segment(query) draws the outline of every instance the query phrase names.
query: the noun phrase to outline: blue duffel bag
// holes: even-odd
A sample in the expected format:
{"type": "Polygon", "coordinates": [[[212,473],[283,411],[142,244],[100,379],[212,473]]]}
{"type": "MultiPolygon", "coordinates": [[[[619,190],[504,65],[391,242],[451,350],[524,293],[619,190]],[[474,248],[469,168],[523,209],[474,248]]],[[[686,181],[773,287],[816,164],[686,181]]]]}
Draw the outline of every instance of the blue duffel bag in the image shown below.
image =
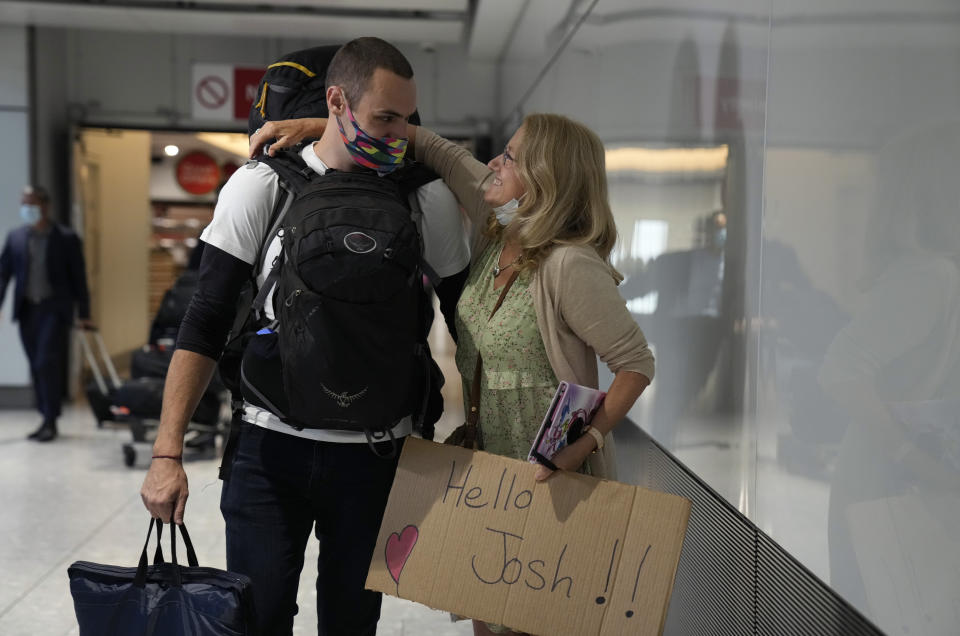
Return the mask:
{"type": "Polygon", "coordinates": [[[124,567],[77,561],[68,568],[70,585],[81,636],[249,636],[254,634],[253,602],[250,578],[215,568],[200,567],[186,527],[170,524],[171,540],[171,561],[165,563],[160,545],[163,521],[151,519],[146,541],[137,567],[124,567]],[[187,552],[188,566],[178,565],[176,555],[176,531],[179,527],[187,552]],[[154,523],[157,527],[157,546],[153,565],[148,565],[147,550],[154,523]]]}

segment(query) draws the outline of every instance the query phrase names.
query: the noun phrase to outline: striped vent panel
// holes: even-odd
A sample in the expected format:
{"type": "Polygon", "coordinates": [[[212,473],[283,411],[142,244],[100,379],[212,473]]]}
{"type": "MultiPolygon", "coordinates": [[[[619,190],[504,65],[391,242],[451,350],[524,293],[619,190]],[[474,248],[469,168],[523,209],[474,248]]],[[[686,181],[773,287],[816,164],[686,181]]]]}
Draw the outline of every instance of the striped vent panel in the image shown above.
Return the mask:
{"type": "Polygon", "coordinates": [[[757,635],[768,636],[816,635],[883,636],[881,631],[688,469],[631,422],[626,424],[616,436],[631,445],[641,444],[644,463],[636,483],[648,488],[684,496],[692,501],[692,510],[664,631],[669,636],[757,635]]]}

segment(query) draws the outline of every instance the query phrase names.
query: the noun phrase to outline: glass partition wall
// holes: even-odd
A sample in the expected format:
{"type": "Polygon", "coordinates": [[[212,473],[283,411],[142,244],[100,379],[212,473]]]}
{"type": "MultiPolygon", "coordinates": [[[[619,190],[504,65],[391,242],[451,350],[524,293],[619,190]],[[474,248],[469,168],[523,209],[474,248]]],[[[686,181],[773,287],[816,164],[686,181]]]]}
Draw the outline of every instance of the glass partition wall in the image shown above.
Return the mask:
{"type": "MultiPolygon", "coordinates": [[[[960,385],[960,4],[951,0],[911,0],[822,2],[728,0],[657,3],[651,0],[528,1],[500,66],[497,96],[504,122],[495,133],[508,138],[527,112],[560,112],[591,126],[606,144],[611,200],[621,236],[613,262],[626,277],[620,292],[655,349],[658,375],[629,417],[858,609],[889,634],[955,634],[960,626],[960,385]]],[[[644,468],[621,446],[621,477],[638,476],[644,468]]]]}

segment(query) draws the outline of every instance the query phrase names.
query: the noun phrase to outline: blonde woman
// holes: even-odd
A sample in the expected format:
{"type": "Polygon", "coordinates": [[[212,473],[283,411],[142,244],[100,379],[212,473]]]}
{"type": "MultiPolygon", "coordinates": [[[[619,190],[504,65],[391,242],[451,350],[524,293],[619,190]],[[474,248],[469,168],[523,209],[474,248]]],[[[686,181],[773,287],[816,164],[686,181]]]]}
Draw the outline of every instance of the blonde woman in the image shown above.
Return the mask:
{"type": "MultiPolygon", "coordinates": [[[[479,386],[479,426],[486,451],[524,460],[559,380],[596,388],[598,384],[597,355],[616,376],[592,424],[593,431],[562,450],[553,460],[559,470],[584,471],[612,479],[615,468],[609,454],[610,434],[653,378],[654,360],[643,335],[616,289],[621,277],[608,260],[617,235],[608,199],[603,144],[593,132],[569,118],[552,114],[528,115],[502,153],[485,166],[461,148],[426,129],[411,126],[407,129],[417,158],[438,173],[455,194],[474,224],[472,269],[457,306],[456,325],[459,338],[456,361],[463,380],[465,406],[469,409],[478,353],[483,363],[479,386]],[[505,285],[517,274],[496,313],[490,317],[505,285]]],[[[265,140],[276,138],[273,148],[291,144],[323,128],[325,120],[292,120],[268,123],[250,142],[255,153],[265,140]]],[[[474,621],[474,634],[513,633],[505,628],[474,621]]],[[[546,479],[552,471],[540,466],[536,479],[546,479]]]]}

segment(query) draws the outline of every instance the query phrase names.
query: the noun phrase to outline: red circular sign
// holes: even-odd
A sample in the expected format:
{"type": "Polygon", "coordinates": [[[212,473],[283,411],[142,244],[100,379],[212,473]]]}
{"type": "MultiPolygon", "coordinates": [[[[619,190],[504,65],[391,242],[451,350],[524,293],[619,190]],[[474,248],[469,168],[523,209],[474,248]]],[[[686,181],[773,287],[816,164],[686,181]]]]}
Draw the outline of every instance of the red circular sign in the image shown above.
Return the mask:
{"type": "Polygon", "coordinates": [[[213,191],[220,184],[220,169],[215,159],[205,152],[195,151],[184,155],[176,165],[176,181],[186,192],[196,195],[204,195],[213,191]]]}
{"type": "Polygon", "coordinates": [[[230,178],[234,172],[239,169],[240,165],[236,162],[227,160],[222,166],[223,177],[225,180],[230,178]]]}

